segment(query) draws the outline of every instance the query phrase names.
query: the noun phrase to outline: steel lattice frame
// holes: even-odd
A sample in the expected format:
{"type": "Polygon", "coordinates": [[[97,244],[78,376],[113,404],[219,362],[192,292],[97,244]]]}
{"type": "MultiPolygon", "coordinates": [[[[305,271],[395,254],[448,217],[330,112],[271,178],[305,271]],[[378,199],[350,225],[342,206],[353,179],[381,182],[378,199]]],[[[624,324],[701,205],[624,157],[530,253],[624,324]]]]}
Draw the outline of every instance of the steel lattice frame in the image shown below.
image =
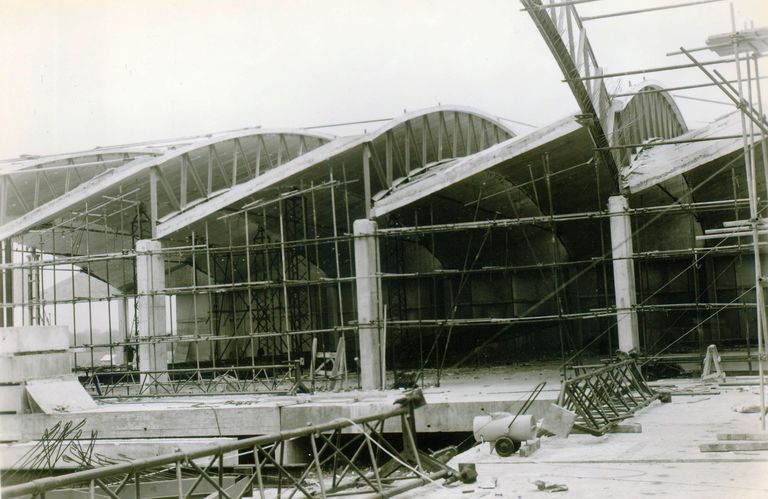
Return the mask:
{"type": "Polygon", "coordinates": [[[447,477],[452,471],[443,465],[437,465],[418,451],[415,433],[415,410],[426,403],[419,389],[396,402],[396,407],[381,413],[353,419],[344,419],[268,435],[253,437],[185,453],[176,453],[89,469],[65,475],[41,479],[18,485],[3,487],[3,497],[42,497],[55,490],[85,488],[83,492],[93,497],[97,492],[116,499],[131,486],[139,498],[141,487],[159,479],[175,480],[177,497],[191,497],[204,481],[223,498],[239,498],[259,493],[261,497],[276,492],[278,497],[293,497],[299,493],[306,497],[333,497],[354,494],[374,494],[379,497],[390,497],[433,480],[447,477]],[[284,443],[299,438],[309,439],[311,451],[308,462],[298,469],[286,467],[284,443]],[[252,465],[239,465],[240,471],[234,472],[225,468],[225,458],[233,453],[241,457],[251,456],[252,465]],[[385,430],[390,431],[399,424],[404,439],[401,446],[395,446],[382,437],[385,430]],[[227,488],[225,479],[235,474],[235,483],[227,488]]]}

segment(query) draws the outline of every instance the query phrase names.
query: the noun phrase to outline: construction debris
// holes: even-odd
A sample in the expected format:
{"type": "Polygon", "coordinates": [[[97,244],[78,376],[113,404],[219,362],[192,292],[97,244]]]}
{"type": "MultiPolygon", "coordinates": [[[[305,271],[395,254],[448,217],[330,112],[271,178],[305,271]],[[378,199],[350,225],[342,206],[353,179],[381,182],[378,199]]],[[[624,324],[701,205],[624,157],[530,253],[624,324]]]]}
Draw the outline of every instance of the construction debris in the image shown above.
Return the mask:
{"type": "Polygon", "coordinates": [[[717,434],[717,440],[724,441],[740,440],[749,441],[768,441],[768,434],[753,434],[741,433],[731,434],[726,433],[726,434],[717,434]]]}
{"type": "Polygon", "coordinates": [[[473,483],[477,480],[477,474],[476,467],[475,463],[459,463],[458,468],[459,473],[461,481],[466,484],[473,483]]]}
{"type": "Polygon", "coordinates": [[[522,445],[519,451],[519,457],[529,457],[538,450],[540,449],[541,445],[541,441],[540,437],[535,439],[526,441],[522,445]]]}
{"type": "Polygon", "coordinates": [[[577,416],[577,414],[556,404],[551,404],[548,408],[543,418],[539,432],[539,436],[555,436],[565,438],[570,434],[577,416]]]}
{"type": "Polygon", "coordinates": [[[495,489],[497,486],[498,481],[497,477],[490,477],[484,479],[480,482],[478,484],[478,488],[483,489],[495,489]]]}
{"type": "Polygon", "coordinates": [[[567,486],[563,484],[548,483],[541,480],[536,480],[538,481],[533,482],[537,487],[539,491],[554,492],[564,492],[569,490],[567,486]]]}
{"type": "Polygon", "coordinates": [[[701,452],[718,452],[741,451],[761,451],[768,450],[768,441],[749,441],[747,442],[735,442],[719,443],[701,444],[699,447],[701,452]]]}
{"type": "Polygon", "coordinates": [[[759,405],[753,405],[742,405],[736,406],[732,408],[734,412],[749,414],[752,413],[760,413],[761,409],[759,405]]]}

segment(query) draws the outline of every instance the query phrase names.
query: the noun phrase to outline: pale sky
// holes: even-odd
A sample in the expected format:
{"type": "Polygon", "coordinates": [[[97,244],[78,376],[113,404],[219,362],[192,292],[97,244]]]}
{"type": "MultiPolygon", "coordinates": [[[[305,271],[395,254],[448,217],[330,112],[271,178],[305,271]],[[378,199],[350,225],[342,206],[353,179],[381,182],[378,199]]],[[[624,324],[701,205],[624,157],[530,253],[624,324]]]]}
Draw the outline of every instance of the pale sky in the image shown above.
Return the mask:
{"type": "MultiPolygon", "coordinates": [[[[440,103],[474,106],[494,115],[542,126],[578,109],[553,58],[519,0],[251,0],[58,0],[0,0],[0,159],[27,154],[52,154],[109,145],[203,133],[260,125],[264,127],[298,127],[388,117],[440,103]]],[[[598,61],[608,73],[687,62],[683,56],[665,57],[680,46],[701,47],[708,35],[730,31],[729,1],[699,6],[588,22],[588,30],[598,61]]],[[[691,0],[604,0],[577,6],[582,16],[679,3],[691,0]]],[[[732,109],[724,105],[678,100],[690,127],[696,128],[732,109]]],[[[739,29],[750,20],[757,26],[768,26],[768,0],[734,0],[739,29]]],[[[705,82],[705,75],[696,69],[646,75],[670,86],[705,82]]],[[[725,101],[716,88],[674,92],[685,95],[725,101]]],[[[359,126],[325,130],[341,134],[361,131],[359,126]]],[[[701,52],[700,60],[716,59],[717,55],[701,52]]],[[[512,124],[513,129],[524,134],[532,129],[512,124]]],[[[643,77],[623,79],[623,88],[643,77]]],[[[722,67],[727,76],[736,75],[732,67],[722,67]]],[[[768,76],[768,64],[761,64],[762,74],[768,76]]]]}

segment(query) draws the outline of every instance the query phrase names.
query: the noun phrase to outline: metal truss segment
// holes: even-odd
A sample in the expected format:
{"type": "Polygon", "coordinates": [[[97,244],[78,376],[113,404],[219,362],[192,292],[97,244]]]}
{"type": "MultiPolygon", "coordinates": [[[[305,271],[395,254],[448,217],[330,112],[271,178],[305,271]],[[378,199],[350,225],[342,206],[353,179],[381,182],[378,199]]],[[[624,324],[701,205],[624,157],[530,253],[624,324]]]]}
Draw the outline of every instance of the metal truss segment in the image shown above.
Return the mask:
{"type": "Polygon", "coordinates": [[[574,366],[574,371],[581,374],[564,381],[558,401],[559,405],[577,413],[577,419],[574,427],[594,435],[602,435],[621,421],[630,417],[637,411],[659,398],[660,394],[651,389],[646,383],[634,359],[628,359],[596,368],[592,366],[574,366]]]}

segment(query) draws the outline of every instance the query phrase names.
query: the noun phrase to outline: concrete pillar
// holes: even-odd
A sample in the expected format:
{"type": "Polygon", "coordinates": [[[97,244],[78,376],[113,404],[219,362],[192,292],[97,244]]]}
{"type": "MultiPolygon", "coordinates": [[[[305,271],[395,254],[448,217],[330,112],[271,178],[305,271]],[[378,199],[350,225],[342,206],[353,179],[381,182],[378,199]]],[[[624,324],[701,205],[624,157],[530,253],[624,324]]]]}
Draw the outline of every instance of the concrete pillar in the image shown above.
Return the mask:
{"type": "Polygon", "coordinates": [[[366,390],[382,388],[382,374],[385,370],[383,355],[383,334],[381,330],[382,306],[380,299],[381,284],[379,275],[380,269],[378,242],[376,234],[377,224],[373,221],[366,219],[354,220],[353,229],[355,238],[354,243],[356,292],[357,300],[357,316],[359,327],[360,365],[360,376],[362,389],[366,390]]]}
{"type": "MultiPolygon", "coordinates": [[[[149,337],[167,336],[166,318],[165,295],[152,293],[161,292],[165,287],[165,277],[164,260],[160,253],[161,243],[155,240],[138,240],[136,244],[137,258],[136,256],[138,333],[141,340],[145,340],[149,337]]],[[[164,371],[168,369],[167,348],[166,343],[150,343],[142,341],[138,348],[139,362],[139,369],[142,373],[148,371],[164,371]]],[[[167,374],[159,375],[155,372],[148,380],[145,374],[141,375],[141,383],[151,383],[153,379],[162,382],[169,380],[167,374]]]]}
{"type": "MultiPolygon", "coordinates": [[[[28,290],[28,284],[30,276],[29,267],[16,267],[11,272],[11,296],[14,304],[12,322],[16,326],[27,326],[31,325],[29,314],[29,308],[21,304],[29,303],[28,290]]],[[[14,264],[22,264],[25,260],[25,255],[21,252],[18,245],[12,253],[11,259],[14,264]]]]}
{"type": "Polygon", "coordinates": [[[609,198],[608,209],[611,214],[610,223],[614,281],[619,348],[623,352],[639,351],[639,335],[637,314],[634,308],[636,301],[636,293],[634,267],[631,220],[628,211],[628,199],[623,196],[613,196],[609,198]]]}
{"type": "MultiPolygon", "coordinates": [[[[13,309],[11,305],[13,302],[13,271],[9,269],[1,271],[2,282],[0,282],[0,288],[2,288],[2,300],[4,307],[0,313],[3,317],[0,317],[0,325],[7,327],[13,326],[13,309]]],[[[4,264],[8,264],[12,263],[11,239],[8,239],[4,241],[0,241],[2,244],[2,256],[1,260],[4,264]]]]}

